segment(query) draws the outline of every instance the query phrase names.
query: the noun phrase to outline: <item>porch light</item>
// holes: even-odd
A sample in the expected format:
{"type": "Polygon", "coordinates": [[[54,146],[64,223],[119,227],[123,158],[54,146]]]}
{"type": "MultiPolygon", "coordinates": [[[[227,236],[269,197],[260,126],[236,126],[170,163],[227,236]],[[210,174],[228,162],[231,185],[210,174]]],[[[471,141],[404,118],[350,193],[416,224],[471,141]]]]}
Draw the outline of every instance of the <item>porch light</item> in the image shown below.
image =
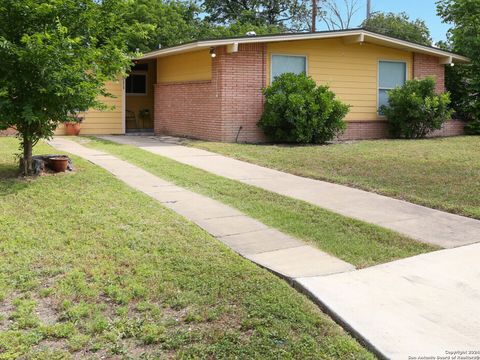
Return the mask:
{"type": "Polygon", "coordinates": [[[211,48],[210,49],[210,56],[213,58],[217,57],[216,56],[215,48],[213,47],[211,48]]]}

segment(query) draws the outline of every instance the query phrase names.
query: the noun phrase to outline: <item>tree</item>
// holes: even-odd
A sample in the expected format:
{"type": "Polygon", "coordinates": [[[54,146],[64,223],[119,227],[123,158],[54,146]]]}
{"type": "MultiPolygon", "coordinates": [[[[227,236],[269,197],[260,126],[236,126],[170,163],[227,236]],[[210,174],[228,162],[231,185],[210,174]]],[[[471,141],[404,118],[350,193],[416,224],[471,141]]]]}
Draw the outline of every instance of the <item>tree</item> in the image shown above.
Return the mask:
{"type": "Polygon", "coordinates": [[[202,37],[203,32],[208,31],[209,27],[206,21],[202,21],[198,16],[200,9],[195,4],[176,1],[177,2],[167,2],[160,0],[136,0],[131,2],[125,17],[126,23],[148,24],[147,32],[147,36],[142,36],[142,34],[131,33],[131,37],[127,39],[127,44],[130,50],[134,51],[138,50],[142,52],[146,52],[195,40],[202,37]]]}
{"type": "Polygon", "coordinates": [[[207,13],[206,20],[216,24],[229,24],[233,22],[238,22],[244,24],[250,24],[260,26],[278,26],[292,30],[301,30],[309,27],[310,11],[310,0],[280,0],[276,1],[268,0],[204,0],[201,4],[203,10],[207,13]]]}
{"type": "Polygon", "coordinates": [[[227,25],[222,25],[207,23],[202,23],[201,31],[198,36],[198,39],[211,38],[218,38],[240,36],[244,36],[247,32],[252,31],[259,35],[264,35],[280,33],[287,31],[284,27],[277,25],[273,25],[263,24],[263,25],[247,23],[242,23],[237,21],[227,25]]]}
{"type": "Polygon", "coordinates": [[[319,17],[326,25],[329,30],[338,30],[347,29],[351,27],[351,23],[355,14],[359,11],[359,0],[343,0],[343,5],[339,5],[336,0],[321,0],[321,4],[318,5],[322,9],[319,13],[319,17]]]}
{"type": "Polygon", "coordinates": [[[361,26],[366,29],[375,32],[409,41],[425,45],[431,45],[432,41],[429,30],[424,21],[419,19],[411,20],[407,14],[403,12],[398,14],[392,13],[388,13],[376,12],[368,18],[364,20],[361,26]]]}
{"type": "Polygon", "coordinates": [[[448,32],[450,46],[453,51],[465,55],[471,59],[471,63],[464,65],[457,65],[446,72],[446,85],[448,90],[452,93],[453,105],[457,115],[463,116],[465,120],[469,121],[466,128],[467,132],[474,134],[480,134],[480,29],[478,21],[480,17],[480,2],[477,0],[443,0],[437,2],[437,9],[438,15],[442,17],[444,22],[454,25],[448,32]]]}
{"type": "Polygon", "coordinates": [[[244,17],[232,19],[226,23],[213,22],[208,15],[202,17],[203,10],[196,4],[192,2],[153,0],[135,0],[130,3],[125,19],[129,23],[147,25],[147,36],[131,33],[126,43],[131,51],[137,51],[146,52],[191,41],[213,38],[244,35],[249,31],[254,31],[258,34],[268,34],[286,31],[285,27],[280,23],[276,24],[270,24],[263,20],[244,17]]]}
{"type": "Polygon", "coordinates": [[[104,81],[116,79],[124,74],[131,62],[125,48],[125,40],[129,32],[144,33],[142,26],[137,24],[127,27],[122,19],[126,8],[126,1],[114,0],[21,0],[0,0],[0,56],[1,60],[0,77],[0,129],[16,127],[21,141],[21,169],[24,175],[32,174],[32,149],[40,139],[51,137],[59,123],[71,120],[73,116],[90,108],[102,108],[106,107],[97,99],[100,95],[109,96],[105,89],[104,81]]]}

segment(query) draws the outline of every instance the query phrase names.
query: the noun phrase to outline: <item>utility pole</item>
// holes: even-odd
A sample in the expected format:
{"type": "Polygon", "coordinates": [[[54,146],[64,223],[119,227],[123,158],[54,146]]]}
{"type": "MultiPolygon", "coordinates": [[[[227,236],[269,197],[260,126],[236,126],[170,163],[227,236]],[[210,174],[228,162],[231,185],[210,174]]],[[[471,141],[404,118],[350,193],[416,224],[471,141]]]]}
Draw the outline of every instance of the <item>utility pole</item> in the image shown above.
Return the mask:
{"type": "Polygon", "coordinates": [[[312,19],[311,32],[315,32],[316,31],[316,27],[317,9],[317,0],[312,0],[312,19]]]}
{"type": "Polygon", "coordinates": [[[369,19],[371,14],[371,0],[367,0],[367,6],[366,15],[366,19],[369,19]]]}

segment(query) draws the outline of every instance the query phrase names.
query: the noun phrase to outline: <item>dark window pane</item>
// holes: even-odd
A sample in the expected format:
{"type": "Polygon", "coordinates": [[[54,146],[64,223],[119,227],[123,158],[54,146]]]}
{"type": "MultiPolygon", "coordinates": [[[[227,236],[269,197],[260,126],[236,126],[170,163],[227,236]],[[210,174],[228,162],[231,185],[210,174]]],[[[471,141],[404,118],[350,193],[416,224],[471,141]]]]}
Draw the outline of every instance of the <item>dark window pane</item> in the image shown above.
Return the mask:
{"type": "Polygon", "coordinates": [[[131,93],[132,91],[132,79],[130,75],[128,78],[127,76],[126,83],[126,93],[131,93]]]}
{"type": "Polygon", "coordinates": [[[133,66],[132,71],[148,71],[148,64],[146,63],[142,64],[137,64],[133,66]]]}
{"type": "Polygon", "coordinates": [[[131,94],[146,94],[146,75],[140,74],[132,74],[127,77],[126,82],[126,93],[131,94]]]}
{"type": "Polygon", "coordinates": [[[138,94],[142,94],[146,93],[146,76],[144,75],[134,75],[133,78],[133,92],[138,94]]]}

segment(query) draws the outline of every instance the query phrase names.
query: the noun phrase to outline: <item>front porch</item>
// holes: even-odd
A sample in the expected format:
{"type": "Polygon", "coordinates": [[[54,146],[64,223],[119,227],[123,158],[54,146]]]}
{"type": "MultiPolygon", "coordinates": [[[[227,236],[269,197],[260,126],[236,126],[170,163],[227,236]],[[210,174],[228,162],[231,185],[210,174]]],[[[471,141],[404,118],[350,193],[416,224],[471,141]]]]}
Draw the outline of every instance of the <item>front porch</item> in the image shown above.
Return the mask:
{"type": "Polygon", "coordinates": [[[126,134],[138,134],[136,133],[146,134],[153,133],[154,123],[154,89],[156,81],[156,60],[138,60],[129,75],[125,80],[125,110],[124,117],[126,134]]]}

